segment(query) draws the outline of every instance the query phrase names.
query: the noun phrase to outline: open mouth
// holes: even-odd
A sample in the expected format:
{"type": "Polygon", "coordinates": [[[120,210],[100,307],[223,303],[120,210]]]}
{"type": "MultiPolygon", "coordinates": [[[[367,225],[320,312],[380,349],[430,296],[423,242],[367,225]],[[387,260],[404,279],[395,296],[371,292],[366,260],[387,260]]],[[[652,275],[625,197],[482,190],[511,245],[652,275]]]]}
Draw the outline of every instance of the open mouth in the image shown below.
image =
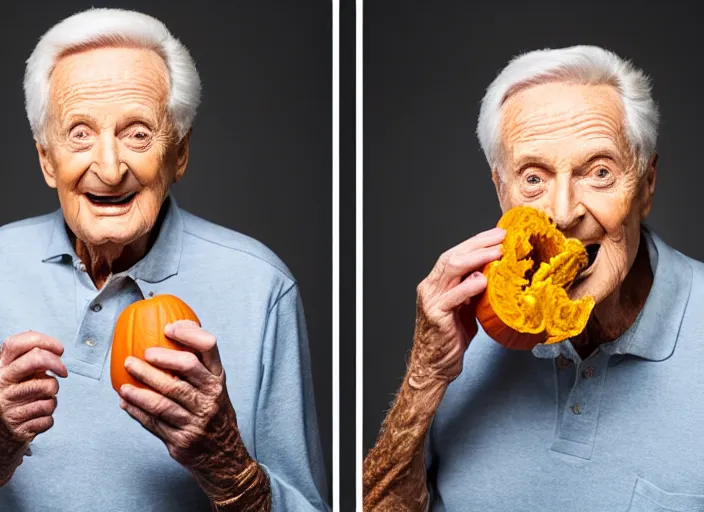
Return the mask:
{"type": "Polygon", "coordinates": [[[585,246],[588,258],[588,262],[586,267],[577,275],[573,285],[576,283],[581,281],[591,274],[594,262],[596,261],[600,247],[600,244],[592,244],[585,246]]]}
{"type": "Polygon", "coordinates": [[[99,195],[88,193],[85,194],[88,199],[92,203],[96,205],[123,205],[127,204],[136,196],[136,192],[132,192],[124,194],[118,196],[112,195],[99,195]]]}
{"type": "Polygon", "coordinates": [[[590,268],[592,266],[596,259],[600,248],[600,244],[591,244],[587,246],[586,245],[586,249],[588,257],[588,264],[585,270],[590,268]]]}

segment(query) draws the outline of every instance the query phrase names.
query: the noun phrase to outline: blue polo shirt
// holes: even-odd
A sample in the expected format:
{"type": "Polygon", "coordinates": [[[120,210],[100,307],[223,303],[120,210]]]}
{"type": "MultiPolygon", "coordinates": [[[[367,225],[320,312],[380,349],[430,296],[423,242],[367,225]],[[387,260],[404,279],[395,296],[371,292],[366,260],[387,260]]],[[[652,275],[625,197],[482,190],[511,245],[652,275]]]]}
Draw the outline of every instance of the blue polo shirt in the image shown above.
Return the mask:
{"type": "Polygon", "coordinates": [[[609,512],[704,511],[704,265],[681,254],[644,226],[643,230],[655,279],[643,310],[632,327],[616,341],[602,345],[594,354],[582,361],[568,339],[555,345],[538,345],[531,351],[515,351],[504,348],[481,331],[471,343],[465,355],[463,372],[449,387],[435,417],[428,438],[428,480],[432,511],[533,512],[569,511],[609,512]]]}
{"type": "Polygon", "coordinates": [[[152,249],[132,269],[113,276],[101,290],[96,289],[70,244],[61,211],[6,225],[0,231],[0,339],[31,329],[59,339],[65,347],[63,359],[70,376],[61,380],[54,427],[34,439],[30,451],[10,481],[0,489],[0,511],[23,512],[184,512],[211,511],[208,501],[188,471],[170,457],[164,444],[119,408],[119,397],[110,385],[110,349],[113,326],[119,313],[132,302],[154,294],[171,293],[186,301],[198,315],[204,328],[216,336],[229,391],[245,446],[270,476],[274,511],[328,510],[324,467],[317,428],[306,326],[297,284],[284,264],[268,249],[253,239],[205,221],[180,209],[171,195],[165,203],[165,216],[152,249]]]}

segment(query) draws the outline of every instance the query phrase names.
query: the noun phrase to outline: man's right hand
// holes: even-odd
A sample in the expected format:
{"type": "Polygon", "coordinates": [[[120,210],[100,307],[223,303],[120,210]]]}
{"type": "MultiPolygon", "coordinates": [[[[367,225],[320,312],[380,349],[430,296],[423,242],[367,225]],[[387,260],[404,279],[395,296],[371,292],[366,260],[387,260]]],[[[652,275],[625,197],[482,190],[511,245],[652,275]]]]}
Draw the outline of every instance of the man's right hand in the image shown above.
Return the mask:
{"type": "Polygon", "coordinates": [[[476,235],[444,253],[438,260],[430,274],[417,286],[417,307],[414,343],[409,366],[409,383],[414,387],[422,387],[435,380],[450,382],[458,376],[462,369],[463,356],[471,340],[477,332],[476,317],[476,301],[472,299],[482,293],[488,282],[481,271],[486,264],[502,256],[501,244],[505,236],[505,231],[499,227],[476,235]]]}
{"type": "Polygon", "coordinates": [[[59,387],[56,377],[45,374],[46,370],[64,378],[68,376],[68,372],[60,357],[63,353],[63,346],[59,341],[38,332],[29,331],[8,337],[0,346],[0,485],[4,484],[12,475],[20,463],[28,445],[37,435],[46,431],[53,426],[53,413],[57,404],[56,397],[59,387]]]}
{"type": "Polygon", "coordinates": [[[363,507],[365,511],[391,511],[400,510],[419,512],[426,510],[429,502],[424,451],[426,435],[436,411],[450,382],[460,374],[465,351],[477,331],[475,297],[482,293],[486,286],[486,280],[481,271],[486,264],[502,256],[501,244],[505,236],[505,230],[496,228],[476,235],[440,256],[432,272],[418,285],[416,324],[412,353],[404,381],[391,409],[384,420],[377,442],[365,458],[363,469],[363,507]]]}

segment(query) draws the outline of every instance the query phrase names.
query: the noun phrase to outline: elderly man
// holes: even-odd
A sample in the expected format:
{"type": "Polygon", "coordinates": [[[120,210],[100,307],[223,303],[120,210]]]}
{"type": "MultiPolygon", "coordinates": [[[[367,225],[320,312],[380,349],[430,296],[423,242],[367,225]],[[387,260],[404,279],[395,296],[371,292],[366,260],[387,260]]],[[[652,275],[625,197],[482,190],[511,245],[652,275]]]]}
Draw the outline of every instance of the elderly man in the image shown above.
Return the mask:
{"type": "Polygon", "coordinates": [[[168,190],[187,170],[191,125],[199,102],[200,80],[188,52],[157,19],[132,11],[94,9],[67,18],[43,35],[28,61],[25,79],[26,107],[46,184],[57,190],[61,208],[54,213],[4,226],[0,231],[1,288],[0,333],[3,342],[0,357],[0,511],[184,511],[327,510],[325,479],[315,415],[306,329],[297,283],[282,262],[260,243],[181,211],[168,190]],[[177,295],[197,312],[203,327],[183,320],[166,326],[165,335],[199,354],[159,348],[146,351],[145,360],[129,358],[124,362],[129,373],[147,388],[124,385],[116,396],[107,367],[115,318],[133,301],[165,293],[177,295]]]}
{"type": "Polygon", "coordinates": [[[699,436],[704,430],[703,344],[704,266],[674,250],[643,223],[649,213],[655,187],[658,113],[645,75],[628,62],[599,47],[581,46],[531,52],[512,60],[489,87],[482,103],[477,133],[491,169],[501,210],[528,204],[546,212],[563,233],[593,247],[590,266],[569,291],[572,298],[590,295],[597,301],[585,333],[556,344],[540,344],[530,351],[510,350],[490,339],[477,325],[473,309],[477,297],[486,287],[482,266],[500,257],[504,231],[497,228],[478,234],[443,254],[428,277],[419,284],[416,332],[408,368],[400,391],[364,464],[364,510],[539,511],[665,511],[704,510],[704,453],[699,436]]]}

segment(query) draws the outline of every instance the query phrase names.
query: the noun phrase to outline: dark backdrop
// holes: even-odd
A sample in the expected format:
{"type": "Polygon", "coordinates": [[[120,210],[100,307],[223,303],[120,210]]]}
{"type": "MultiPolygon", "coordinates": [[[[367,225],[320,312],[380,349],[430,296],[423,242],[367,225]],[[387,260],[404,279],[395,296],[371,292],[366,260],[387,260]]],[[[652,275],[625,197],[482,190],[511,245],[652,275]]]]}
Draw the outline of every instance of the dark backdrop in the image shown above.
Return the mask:
{"type": "Polygon", "coordinates": [[[340,190],[340,295],[339,299],[340,315],[339,356],[340,360],[339,375],[339,467],[340,471],[339,512],[355,511],[356,441],[356,389],[355,384],[356,362],[356,338],[355,334],[356,310],[356,160],[355,120],[356,112],[356,46],[356,13],[354,0],[340,0],[340,76],[339,134],[340,152],[339,184],[340,190]]]}
{"type": "Polygon", "coordinates": [[[701,143],[704,108],[701,93],[701,19],[684,4],[677,8],[660,3],[612,1],[568,2],[553,1],[431,2],[388,0],[366,3],[364,13],[364,391],[364,452],[373,446],[380,424],[404,373],[407,355],[412,343],[415,309],[415,289],[443,251],[495,224],[500,214],[489,170],[474,133],[481,99],[486,88],[513,55],[534,49],[582,44],[599,44],[631,60],[654,78],[653,94],[661,109],[662,119],[659,141],[658,184],[649,223],[665,241],[691,257],[704,260],[704,241],[697,231],[704,209],[701,197],[701,143]]]}
{"type": "Polygon", "coordinates": [[[332,107],[332,11],[330,2],[310,0],[209,1],[66,0],[58,2],[48,0],[14,2],[4,5],[0,21],[2,122],[0,130],[0,152],[3,156],[0,196],[0,224],[58,209],[56,193],[44,184],[23,105],[22,81],[25,61],[41,35],[60,19],[91,6],[136,9],[159,18],[189,48],[203,80],[203,101],[194,125],[188,173],[174,189],[179,205],[195,214],[258,239],[277,253],[287,264],[299,282],[308,321],[320,431],[331,486],[331,449],[332,215],[332,107]]]}

